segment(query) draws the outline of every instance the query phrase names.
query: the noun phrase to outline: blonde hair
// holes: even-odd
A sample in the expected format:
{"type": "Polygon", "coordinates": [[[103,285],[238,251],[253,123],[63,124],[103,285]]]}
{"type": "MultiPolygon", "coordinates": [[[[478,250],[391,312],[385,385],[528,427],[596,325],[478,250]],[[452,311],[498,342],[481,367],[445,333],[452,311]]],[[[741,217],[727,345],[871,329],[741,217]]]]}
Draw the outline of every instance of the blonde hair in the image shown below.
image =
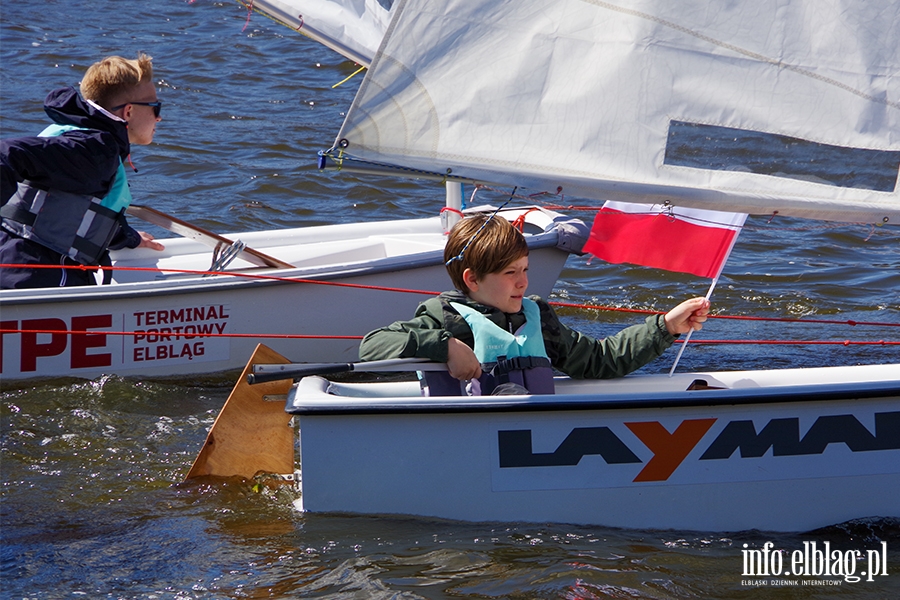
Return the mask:
{"type": "Polygon", "coordinates": [[[502,271],[511,264],[529,253],[527,242],[522,234],[503,216],[477,214],[463,219],[457,223],[449,234],[444,253],[447,270],[455,288],[465,293],[470,292],[463,279],[463,272],[470,268],[477,280],[485,275],[502,271]]]}
{"type": "Polygon", "coordinates": [[[109,110],[118,105],[129,101],[129,96],[133,90],[141,84],[152,80],[152,58],[144,53],[139,53],[137,59],[131,60],[118,56],[109,56],[89,67],[80,85],[81,93],[84,98],[92,101],[109,110]]]}

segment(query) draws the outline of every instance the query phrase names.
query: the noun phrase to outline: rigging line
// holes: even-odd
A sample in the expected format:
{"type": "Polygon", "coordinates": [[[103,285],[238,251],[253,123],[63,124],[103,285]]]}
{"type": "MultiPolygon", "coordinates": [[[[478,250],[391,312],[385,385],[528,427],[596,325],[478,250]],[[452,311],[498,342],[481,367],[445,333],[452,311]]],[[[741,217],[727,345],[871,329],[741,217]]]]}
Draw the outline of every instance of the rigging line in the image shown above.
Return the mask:
{"type": "MultiPolygon", "coordinates": [[[[749,345],[753,344],[764,345],[839,345],[844,346],[859,345],[900,346],[900,341],[887,341],[883,340],[873,341],[831,340],[733,340],[724,339],[720,340],[691,340],[691,345],[709,345],[722,344],[749,345]]],[[[684,343],[684,340],[679,339],[674,343],[684,343]]]]}
{"type": "MultiPolygon", "coordinates": [[[[776,317],[765,317],[738,315],[724,315],[708,314],[709,319],[722,319],[781,322],[804,324],[808,323],[858,326],[873,326],[900,327],[900,323],[874,322],[850,320],[837,320],[776,317]]],[[[550,305],[558,307],[631,313],[651,315],[656,314],[665,314],[665,311],[596,305],[569,303],[554,301],[547,301],[550,305]]]]}
{"type": "Polygon", "coordinates": [[[331,86],[332,89],[334,89],[345,83],[361,72],[367,68],[364,66],[362,66],[350,75],[341,81],[331,86]]]}
{"type": "MultiPolygon", "coordinates": [[[[342,161],[361,163],[363,165],[368,165],[388,169],[388,170],[434,177],[439,179],[443,182],[448,180],[451,174],[449,170],[443,173],[436,172],[374,161],[362,159],[345,152],[341,151],[341,155],[336,159],[329,149],[328,151],[321,151],[318,155],[329,157],[337,163],[340,162],[340,166],[343,167],[342,161]]],[[[454,181],[469,182],[473,182],[470,178],[464,177],[454,177],[454,181]]],[[[346,142],[346,139],[341,141],[346,142]]]]}
{"type": "MultiPolygon", "coordinates": [[[[441,292],[359,284],[355,284],[268,275],[232,272],[227,271],[214,273],[220,275],[278,281],[290,283],[305,283],[374,290],[437,296],[441,292]]],[[[805,324],[809,323],[860,326],[873,326],[900,327],[900,323],[875,322],[850,320],[838,320],[765,317],[742,315],[723,315],[709,314],[708,318],[721,319],[767,321],[805,324]]],[[[583,304],[554,301],[547,301],[552,306],[590,310],[644,314],[665,314],[665,311],[619,307],[604,305],[583,304]]],[[[166,272],[201,275],[210,274],[210,271],[178,269],[164,269],[144,267],[117,267],[113,266],[111,270],[155,272],[166,272]]],[[[90,270],[95,268],[82,265],[41,265],[2,263],[0,268],[40,268],[90,270]]]]}
{"type": "MultiPolygon", "coordinates": [[[[113,266],[108,268],[112,270],[146,272],[161,272],[196,275],[205,275],[210,274],[220,276],[230,276],[261,280],[268,280],[287,283],[301,283],[325,285],[382,291],[388,291],[402,293],[412,293],[438,296],[440,292],[432,291],[348,283],[291,277],[226,271],[219,271],[215,272],[204,270],[200,270],[141,267],[123,267],[113,266]]],[[[49,265],[0,263],[0,268],[63,269],[86,270],[96,271],[99,267],[91,267],[83,265],[49,265]]]]}
{"type": "MultiPolygon", "coordinates": [[[[310,37],[300,29],[302,29],[304,20],[302,15],[297,16],[300,25],[296,27],[268,13],[253,6],[253,0],[236,0],[237,3],[248,8],[247,24],[245,22],[244,29],[250,21],[250,14],[252,10],[276,23],[295,31],[299,32],[306,37],[310,37]]],[[[193,0],[189,3],[193,3],[193,0]]]]}
{"type": "Polygon", "coordinates": [[[153,336],[162,339],[163,338],[255,338],[290,339],[328,339],[351,340],[362,340],[364,336],[360,335],[337,335],[245,333],[179,332],[159,331],[155,329],[131,331],[79,330],[45,329],[12,329],[0,328],[0,334],[18,333],[39,334],[90,335],[109,335],[143,337],[153,336]]]}
{"type": "MultiPolygon", "coordinates": [[[[284,339],[315,339],[362,340],[364,336],[301,334],[234,333],[205,333],[163,332],[146,330],[134,331],[74,330],[50,329],[12,329],[0,328],[0,334],[20,333],[37,334],[50,334],[103,336],[107,335],[128,336],[154,336],[160,338],[261,338],[284,339]]],[[[875,341],[847,340],[764,340],[708,339],[706,340],[691,340],[690,344],[715,345],[749,345],[753,344],[762,345],[829,345],[852,346],[862,345],[885,346],[900,346],[900,341],[879,340],[875,341]]],[[[678,339],[674,343],[684,343],[684,340],[678,339]]]]}
{"type": "MultiPolygon", "coordinates": [[[[359,284],[355,284],[257,274],[230,272],[215,273],[221,275],[296,283],[318,284],[374,290],[437,296],[441,292],[359,284]]],[[[900,327],[900,323],[875,322],[850,320],[837,320],[773,317],[763,317],[743,315],[721,315],[711,314],[707,317],[714,319],[723,319],[780,322],[804,324],[808,323],[859,326],[871,326],[900,327]]],[[[589,310],[643,314],[665,314],[665,311],[587,304],[570,303],[557,301],[547,301],[551,306],[589,310]]],[[[155,272],[167,272],[200,275],[212,273],[208,271],[179,269],[164,269],[144,267],[118,267],[112,266],[112,270],[155,272]]],[[[95,269],[81,265],[38,265],[3,263],[0,268],[50,268],[84,270],[95,269]]]]}
{"type": "Polygon", "coordinates": [[[251,20],[251,16],[253,11],[253,0],[249,0],[249,4],[246,4],[247,8],[248,8],[246,20],[244,25],[241,31],[243,33],[249,25],[251,20]]]}
{"type": "Polygon", "coordinates": [[[798,323],[832,324],[854,326],[872,326],[895,327],[900,327],[900,323],[874,322],[848,320],[844,321],[838,320],[814,319],[785,318],[730,315],[707,315],[711,318],[739,320],[762,321],[798,323]]]}

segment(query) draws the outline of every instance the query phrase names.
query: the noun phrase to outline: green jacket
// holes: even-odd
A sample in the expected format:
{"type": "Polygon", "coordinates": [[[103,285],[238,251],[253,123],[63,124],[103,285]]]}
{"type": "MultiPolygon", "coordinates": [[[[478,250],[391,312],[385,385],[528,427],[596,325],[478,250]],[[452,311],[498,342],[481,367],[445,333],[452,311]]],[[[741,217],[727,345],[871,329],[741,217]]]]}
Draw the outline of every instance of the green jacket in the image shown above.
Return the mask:
{"type": "MultiPolygon", "coordinates": [[[[547,353],[554,368],[576,379],[597,379],[621,377],[643,366],[656,358],[674,342],[675,338],[666,329],[662,315],[654,315],[647,318],[645,323],[631,326],[613,336],[601,340],[597,340],[573,330],[561,322],[550,305],[537,296],[530,296],[540,307],[541,327],[547,353]]],[[[474,338],[471,330],[463,318],[449,305],[450,301],[461,303],[476,309],[502,328],[514,332],[525,322],[525,315],[521,312],[511,314],[474,302],[459,291],[451,291],[420,303],[412,321],[399,321],[367,334],[360,345],[360,359],[364,361],[410,357],[427,358],[436,362],[448,362],[448,338],[455,337],[474,348],[474,338]]]]}

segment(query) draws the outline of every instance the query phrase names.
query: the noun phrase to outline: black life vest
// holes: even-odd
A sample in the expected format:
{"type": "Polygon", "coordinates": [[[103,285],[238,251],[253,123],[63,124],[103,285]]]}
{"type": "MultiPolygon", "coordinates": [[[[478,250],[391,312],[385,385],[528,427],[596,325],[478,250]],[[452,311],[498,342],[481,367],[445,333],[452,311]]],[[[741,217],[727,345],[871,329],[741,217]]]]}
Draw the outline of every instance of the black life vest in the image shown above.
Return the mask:
{"type": "MultiPolygon", "coordinates": [[[[28,181],[19,183],[17,191],[0,210],[3,228],[20,237],[31,240],[84,265],[97,266],[104,259],[111,240],[118,231],[124,214],[132,199],[128,186],[124,166],[121,161],[109,192],[102,199],[93,196],[38,188],[28,181]]],[[[63,125],[52,125],[38,135],[42,137],[53,137],[69,131],[85,128],[63,125]]]]}

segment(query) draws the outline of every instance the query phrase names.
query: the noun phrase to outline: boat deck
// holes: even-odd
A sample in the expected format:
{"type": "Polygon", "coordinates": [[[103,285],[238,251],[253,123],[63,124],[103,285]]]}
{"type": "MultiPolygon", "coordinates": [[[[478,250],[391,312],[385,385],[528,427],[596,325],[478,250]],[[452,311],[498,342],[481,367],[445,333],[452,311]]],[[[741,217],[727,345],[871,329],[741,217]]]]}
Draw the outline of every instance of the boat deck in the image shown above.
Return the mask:
{"type": "Polygon", "coordinates": [[[588,410],[637,406],[670,406],[762,403],[791,401],[845,399],[853,397],[900,397],[900,364],[755,371],[733,371],[678,373],[671,377],[663,374],[631,376],[607,380],[574,380],[564,376],[555,378],[556,394],[546,396],[424,397],[418,381],[359,383],[332,382],[320,377],[305,377],[296,384],[289,395],[286,411],[296,414],[318,414],[360,412],[462,412],[556,410],[588,410]]]}

